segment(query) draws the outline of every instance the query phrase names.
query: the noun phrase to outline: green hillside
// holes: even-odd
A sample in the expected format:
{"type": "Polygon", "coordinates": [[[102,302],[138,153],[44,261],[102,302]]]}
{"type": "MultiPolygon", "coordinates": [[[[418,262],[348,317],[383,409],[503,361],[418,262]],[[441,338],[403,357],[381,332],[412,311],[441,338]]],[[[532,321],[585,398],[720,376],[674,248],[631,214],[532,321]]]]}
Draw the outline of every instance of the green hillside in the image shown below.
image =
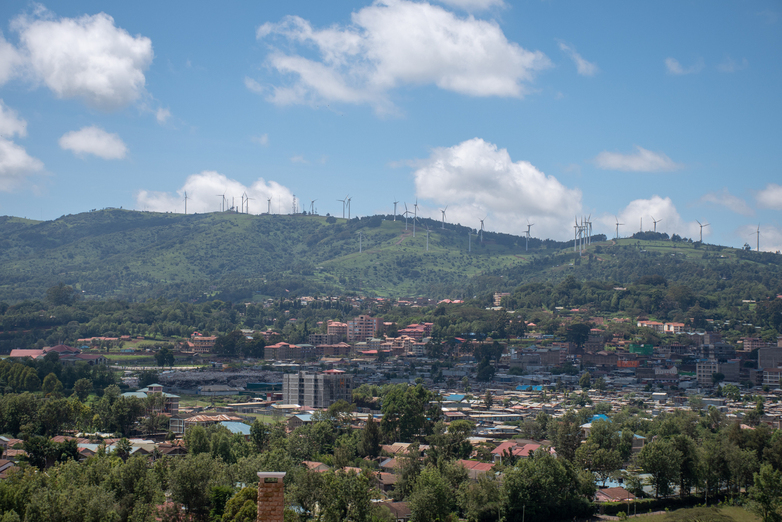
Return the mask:
{"type": "Polygon", "coordinates": [[[13,301],[43,296],[48,288],[61,282],[81,290],[87,298],[119,297],[136,300],[163,296],[194,300],[216,297],[226,300],[242,300],[270,296],[357,292],[364,295],[452,297],[469,296],[488,291],[510,290],[529,281],[556,281],[571,276],[578,279],[629,283],[652,274],[702,288],[706,279],[716,289],[738,282],[748,297],[754,293],[766,295],[780,283],[780,255],[756,253],[684,241],[648,240],[664,236],[645,233],[646,239],[594,242],[583,256],[574,253],[570,244],[532,238],[527,252],[524,237],[486,232],[482,242],[469,228],[424,219],[417,226],[414,238],[411,220],[406,231],[404,219],[383,215],[350,220],[304,215],[253,215],[226,213],[183,215],[108,209],[39,222],[9,217],[0,217],[0,300],[13,301]],[[468,232],[473,233],[468,252],[468,232]]]}

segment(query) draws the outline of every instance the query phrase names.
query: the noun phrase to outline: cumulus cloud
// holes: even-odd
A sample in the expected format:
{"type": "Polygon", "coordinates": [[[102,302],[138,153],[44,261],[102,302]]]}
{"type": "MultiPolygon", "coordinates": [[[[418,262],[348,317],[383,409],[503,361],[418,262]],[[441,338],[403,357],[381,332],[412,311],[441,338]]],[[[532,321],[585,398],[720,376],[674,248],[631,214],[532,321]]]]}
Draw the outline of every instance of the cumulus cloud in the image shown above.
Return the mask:
{"type": "Polygon", "coordinates": [[[13,45],[6,41],[1,31],[0,34],[0,86],[4,84],[19,73],[19,68],[22,63],[22,59],[18,51],[13,45]]]}
{"type": "Polygon", "coordinates": [[[158,123],[162,125],[165,124],[170,117],[171,113],[169,109],[158,108],[156,112],[156,119],[158,123]]]}
{"type": "Polygon", "coordinates": [[[777,210],[782,210],[782,186],[774,183],[769,183],[764,189],[756,193],[756,200],[760,206],[777,210]]]}
{"type": "Polygon", "coordinates": [[[83,156],[87,154],[91,154],[104,159],[122,159],[126,156],[128,151],[126,145],[117,134],[109,133],[99,127],[93,126],[85,127],[77,131],[71,131],[62,136],[59,140],[60,147],[65,150],[70,150],[78,156],[83,156]]]}
{"type": "Polygon", "coordinates": [[[503,0],[439,0],[441,3],[470,12],[484,10],[496,7],[503,7],[505,4],[503,0]]]}
{"type": "Polygon", "coordinates": [[[681,65],[679,61],[671,57],[667,57],[664,62],[668,73],[674,75],[683,75],[697,73],[703,70],[704,66],[703,60],[699,59],[696,63],[686,69],[681,65]]]}
{"type": "Polygon", "coordinates": [[[10,139],[16,136],[23,137],[27,135],[26,128],[27,124],[25,120],[21,119],[15,111],[6,106],[0,98],[0,191],[9,192],[20,186],[26,177],[43,169],[43,163],[39,160],[28,155],[25,149],[10,139]]]}
{"type": "Polygon", "coordinates": [[[717,69],[721,72],[728,73],[733,73],[745,69],[749,66],[748,60],[744,58],[740,61],[735,61],[731,56],[726,56],[725,60],[721,63],[717,65],[717,69]]]}
{"type": "Polygon", "coordinates": [[[139,209],[163,212],[177,211],[181,213],[184,209],[184,195],[187,194],[187,213],[221,211],[222,199],[216,195],[224,193],[227,201],[226,207],[230,207],[232,199],[237,206],[241,206],[241,196],[245,193],[250,197],[249,210],[251,214],[266,213],[271,199],[271,212],[276,214],[280,210],[287,212],[290,208],[293,195],[288,188],[274,181],[266,181],[261,177],[248,187],[215,171],[203,171],[203,172],[189,176],[182,187],[176,193],[141,190],[136,194],[136,204],[139,209]]]}
{"type": "Polygon", "coordinates": [[[414,173],[416,192],[417,197],[443,207],[448,205],[448,220],[477,228],[480,220],[487,216],[485,229],[519,234],[526,229],[526,218],[535,224],[535,234],[540,237],[556,237],[566,239],[569,235],[570,220],[581,211],[581,190],[566,187],[553,176],[548,176],[526,161],[513,161],[507,151],[477,137],[454,146],[434,149],[429,158],[415,162],[417,168],[414,173]]]}
{"type": "MultiPolygon", "coordinates": [[[[657,220],[657,231],[667,233],[671,235],[676,234],[698,240],[700,228],[696,221],[687,222],[682,219],[671,199],[667,197],[663,198],[656,195],[648,199],[638,199],[631,202],[615,216],[605,215],[599,218],[608,237],[615,237],[616,225],[616,219],[623,224],[619,229],[620,237],[628,237],[640,229],[643,221],[643,231],[650,231],[654,229],[653,218],[657,220]]],[[[710,227],[704,227],[703,232],[704,238],[710,234],[710,227]]]]}
{"type": "Polygon", "coordinates": [[[255,136],[251,137],[251,141],[252,141],[260,145],[265,147],[268,146],[269,142],[269,138],[267,133],[265,133],[259,136],[255,136]]]}
{"type": "Polygon", "coordinates": [[[649,151],[639,146],[635,146],[636,152],[628,154],[604,151],[599,154],[593,161],[597,167],[606,170],[612,170],[640,172],[672,171],[682,168],[681,164],[676,163],[663,153],[649,151]]]}
{"type": "Polygon", "coordinates": [[[302,155],[296,155],[292,157],[291,156],[290,161],[295,164],[309,164],[309,160],[308,162],[302,155]]]}
{"type": "MultiPolygon", "coordinates": [[[[76,18],[56,18],[48,11],[40,10],[35,17],[22,16],[13,21],[12,28],[19,34],[20,52],[32,76],[42,82],[61,99],[79,98],[92,107],[106,111],[116,110],[136,101],[145,93],[145,72],[152,62],[153,54],[151,40],[140,35],[132,36],[124,29],[116,27],[112,17],[104,13],[76,18]]],[[[0,42],[0,64],[2,60],[2,42],[0,42]]]]}
{"type": "Polygon", "coordinates": [[[594,76],[599,70],[596,64],[585,60],[572,46],[560,41],[559,44],[560,49],[571,58],[576,65],[578,74],[585,76],[594,76]]]}
{"type": "Polygon", "coordinates": [[[701,202],[712,203],[722,206],[736,213],[748,216],[754,214],[754,211],[749,206],[744,199],[735,196],[729,193],[726,188],[719,192],[710,192],[706,194],[701,198],[701,202]]]}
{"type": "Polygon", "coordinates": [[[279,37],[288,43],[315,50],[319,56],[315,59],[273,48],[268,57],[268,66],[290,79],[290,83],[265,87],[251,79],[245,79],[245,85],[253,92],[266,92],[268,100],[276,104],[315,104],[333,101],[355,104],[369,104],[381,113],[395,111],[388,97],[390,90],[407,85],[435,85],[442,89],[472,96],[522,97],[527,91],[526,84],[533,80],[536,72],[551,66],[549,59],[540,51],[529,51],[508,40],[496,22],[467,17],[459,17],[439,6],[405,0],[386,0],[377,2],[352,14],[350,25],[321,29],[313,28],[308,20],[295,16],[287,16],[279,23],[266,23],[257,29],[257,39],[279,37]]]}

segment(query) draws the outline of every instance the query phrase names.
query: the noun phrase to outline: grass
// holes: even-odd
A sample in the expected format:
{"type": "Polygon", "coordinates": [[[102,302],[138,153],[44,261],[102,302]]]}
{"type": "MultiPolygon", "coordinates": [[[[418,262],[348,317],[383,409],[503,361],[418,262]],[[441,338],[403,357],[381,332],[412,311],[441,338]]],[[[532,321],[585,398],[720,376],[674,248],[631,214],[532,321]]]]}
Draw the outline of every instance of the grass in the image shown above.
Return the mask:
{"type": "Polygon", "coordinates": [[[639,514],[634,517],[629,517],[628,520],[640,520],[646,522],[761,522],[761,519],[752,513],[741,507],[735,506],[725,506],[720,508],[712,507],[706,508],[702,507],[678,509],[668,513],[648,514],[639,514]]]}

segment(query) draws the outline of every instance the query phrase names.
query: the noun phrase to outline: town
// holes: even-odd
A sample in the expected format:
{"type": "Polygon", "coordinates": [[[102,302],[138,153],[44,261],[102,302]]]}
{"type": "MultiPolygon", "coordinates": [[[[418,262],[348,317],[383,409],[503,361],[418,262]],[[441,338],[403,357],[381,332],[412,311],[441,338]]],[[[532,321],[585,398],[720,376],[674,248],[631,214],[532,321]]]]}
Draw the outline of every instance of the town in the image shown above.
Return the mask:
{"type": "MultiPolygon", "coordinates": [[[[116,335],[117,329],[53,346],[13,349],[0,366],[3,384],[2,487],[12,487],[29,467],[50,468],[67,457],[86,463],[97,458],[138,459],[174,474],[177,459],[209,455],[241,480],[227,484],[222,502],[208,499],[216,486],[205,479],[202,506],[174,487],[151,499],[154,515],[203,517],[207,507],[224,520],[236,520],[227,500],[251,498],[263,509],[255,487],[236,487],[257,482],[256,472],[289,472],[279,509],[306,519],[336,509],[340,517],[355,519],[350,503],[328,507],[319,501],[325,475],[365,482],[368,505],[376,516],[404,520],[428,520],[457,514],[468,520],[497,520],[519,508],[507,494],[516,470],[563,466],[572,473],[570,517],[601,513],[608,515],[718,501],[748,488],[753,473],[779,459],[775,431],[781,427],[780,378],[782,374],[782,337],[743,335],[756,327],[689,318],[684,322],[662,322],[620,313],[595,315],[593,307],[511,310],[513,293],[494,293],[483,308],[458,300],[398,299],[355,297],[305,297],[231,306],[238,320],[277,314],[281,318],[265,328],[244,328],[213,334],[193,330],[187,337],[116,335]],[[56,420],[32,413],[20,418],[20,400],[42,389],[39,408],[62,404],[56,420]],[[461,493],[432,507],[424,478],[461,493]],[[451,337],[454,321],[474,328],[451,337]],[[719,457],[724,459],[722,471],[702,468],[719,457]],[[730,460],[733,451],[748,461],[737,468],[730,460]],[[496,495],[498,500],[481,506],[480,496],[496,495]],[[336,315],[344,319],[312,320],[319,315],[336,315]],[[304,476],[319,475],[315,486],[304,476]],[[704,440],[701,428],[716,440],[704,440]],[[660,459],[674,461],[666,470],[660,459]]],[[[551,515],[542,499],[535,508],[521,506],[531,521],[551,515]]],[[[746,310],[758,303],[742,302],[746,310]]]]}

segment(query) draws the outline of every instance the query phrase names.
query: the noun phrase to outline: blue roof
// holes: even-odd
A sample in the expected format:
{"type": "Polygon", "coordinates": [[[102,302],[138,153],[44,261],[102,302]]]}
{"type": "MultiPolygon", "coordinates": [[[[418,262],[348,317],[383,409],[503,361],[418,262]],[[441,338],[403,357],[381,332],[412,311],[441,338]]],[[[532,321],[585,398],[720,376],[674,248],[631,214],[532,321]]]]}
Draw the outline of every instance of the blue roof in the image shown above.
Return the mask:
{"type": "Polygon", "coordinates": [[[250,426],[246,424],[240,422],[230,421],[223,421],[219,423],[219,424],[227,428],[231,433],[236,434],[240,434],[246,436],[250,436],[250,426]]]}
{"type": "Polygon", "coordinates": [[[466,396],[462,394],[452,394],[448,396],[447,395],[446,400],[451,401],[459,402],[463,400],[466,396]]]}
{"type": "Polygon", "coordinates": [[[590,421],[591,422],[595,422],[601,420],[610,422],[610,418],[603,414],[596,414],[598,415],[593,415],[590,421]]]}
{"type": "Polygon", "coordinates": [[[543,386],[539,385],[534,386],[530,385],[520,385],[515,389],[518,391],[541,391],[543,390],[543,386]]]}
{"type": "Polygon", "coordinates": [[[311,422],[312,418],[312,414],[298,414],[294,416],[298,418],[302,421],[305,422],[311,422]]]}

